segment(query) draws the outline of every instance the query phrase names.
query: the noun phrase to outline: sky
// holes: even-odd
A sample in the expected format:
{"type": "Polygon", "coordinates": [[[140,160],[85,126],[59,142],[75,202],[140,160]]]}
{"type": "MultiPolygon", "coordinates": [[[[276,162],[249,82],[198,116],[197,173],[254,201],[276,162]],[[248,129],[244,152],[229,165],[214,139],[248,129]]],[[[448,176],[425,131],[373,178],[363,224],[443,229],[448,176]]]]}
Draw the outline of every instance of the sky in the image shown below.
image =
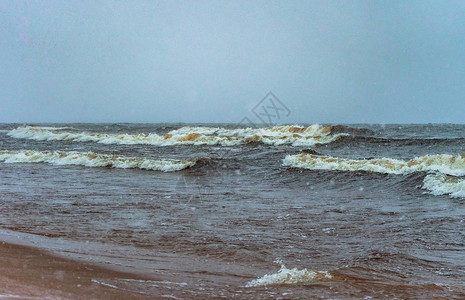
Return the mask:
{"type": "Polygon", "coordinates": [[[167,122],[234,123],[246,118],[257,121],[252,109],[271,91],[289,111],[279,122],[296,124],[311,123],[465,123],[465,1],[149,1],[11,1],[1,0],[0,5],[0,122],[109,122],[162,123],[167,122]]]}

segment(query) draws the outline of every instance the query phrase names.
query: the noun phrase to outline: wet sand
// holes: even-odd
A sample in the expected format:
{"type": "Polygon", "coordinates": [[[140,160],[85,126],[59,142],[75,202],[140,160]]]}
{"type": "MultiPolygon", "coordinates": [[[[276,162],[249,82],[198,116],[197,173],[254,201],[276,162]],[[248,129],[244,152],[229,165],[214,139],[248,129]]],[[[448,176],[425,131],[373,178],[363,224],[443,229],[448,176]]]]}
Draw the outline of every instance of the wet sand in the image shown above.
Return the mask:
{"type": "Polygon", "coordinates": [[[55,256],[41,250],[25,246],[0,242],[0,298],[7,299],[122,299],[156,299],[152,296],[147,296],[118,289],[100,284],[94,281],[109,279],[125,278],[140,279],[137,275],[119,272],[73,260],[55,256]]]}

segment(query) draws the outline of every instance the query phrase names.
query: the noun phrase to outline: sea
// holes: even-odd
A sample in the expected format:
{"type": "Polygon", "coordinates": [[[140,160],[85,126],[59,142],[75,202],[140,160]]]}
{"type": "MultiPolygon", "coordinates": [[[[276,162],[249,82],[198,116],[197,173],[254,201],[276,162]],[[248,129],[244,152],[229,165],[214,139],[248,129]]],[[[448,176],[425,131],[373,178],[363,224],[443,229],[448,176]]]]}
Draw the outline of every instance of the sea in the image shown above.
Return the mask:
{"type": "Polygon", "coordinates": [[[143,279],[93,278],[95,284],[157,298],[180,299],[465,299],[465,125],[441,124],[390,125],[378,124],[308,124],[247,127],[231,124],[0,124],[0,239],[14,235],[40,249],[139,275],[143,279]]]}

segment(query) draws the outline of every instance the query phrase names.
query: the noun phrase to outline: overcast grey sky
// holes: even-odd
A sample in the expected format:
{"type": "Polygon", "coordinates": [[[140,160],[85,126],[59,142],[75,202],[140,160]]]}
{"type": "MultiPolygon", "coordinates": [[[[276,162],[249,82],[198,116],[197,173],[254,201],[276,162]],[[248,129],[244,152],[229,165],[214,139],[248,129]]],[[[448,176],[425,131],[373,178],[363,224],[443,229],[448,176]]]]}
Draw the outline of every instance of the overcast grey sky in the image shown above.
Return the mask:
{"type": "Polygon", "coordinates": [[[0,3],[0,122],[236,122],[246,116],[251,117],[250,109],[271,90],[290,109],[291,113],[284,123],[417,123],[442,122],[465,123],[465,1],[49,1],[4,1],[0,3]]]}

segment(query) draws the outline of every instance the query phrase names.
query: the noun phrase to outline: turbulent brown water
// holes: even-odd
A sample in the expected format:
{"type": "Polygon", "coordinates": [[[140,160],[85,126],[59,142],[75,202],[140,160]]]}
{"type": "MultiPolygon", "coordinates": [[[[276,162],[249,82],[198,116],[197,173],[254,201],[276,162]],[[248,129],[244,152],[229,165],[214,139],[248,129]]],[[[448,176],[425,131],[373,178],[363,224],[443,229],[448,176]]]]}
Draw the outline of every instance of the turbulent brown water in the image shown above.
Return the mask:
{"type": "Polygon", "coordinates": [[[15,233],[43,248],[84,260],[123,268],[129,272],[148,275],[158,280],[93,279],[95,283],[158,297],[187,299],[194,298],[329,298],[333,299],[384,298],[465,298],[465,125],[415,125],[279,126],[255,129],[236,128],[232,125],[132,124],[60,124],[28,126],[17,124],[2,124],[0,128],[0,225],[4,235],[15,233]]]}

